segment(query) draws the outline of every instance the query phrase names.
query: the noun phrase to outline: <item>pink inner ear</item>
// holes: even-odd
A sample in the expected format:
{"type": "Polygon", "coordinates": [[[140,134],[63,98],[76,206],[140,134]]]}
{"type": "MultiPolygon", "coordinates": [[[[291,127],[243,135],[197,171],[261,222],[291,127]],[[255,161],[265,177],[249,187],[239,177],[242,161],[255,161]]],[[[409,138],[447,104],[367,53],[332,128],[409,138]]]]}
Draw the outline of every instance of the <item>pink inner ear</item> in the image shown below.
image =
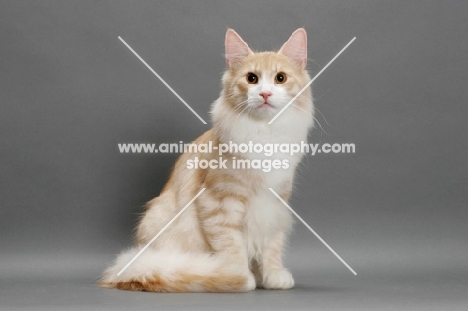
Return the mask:
{"type": "Polygon", "coordinates": [[[247,44],[233,29],[229,29],[226,33],[225,46],[226,56],[226,60],[229,67],[233,66],[241,61],[250,54],[252,53],[247,44]]]}
{"type": "Polygon", "coordinates": [[[307,36],[306,32],[303,28],[299,28],[294,32],[288,40],[281,48],[278,53],[286,56],[293,60],[293,61],[303,69],[306,67],[307,61],[307,36]]]}

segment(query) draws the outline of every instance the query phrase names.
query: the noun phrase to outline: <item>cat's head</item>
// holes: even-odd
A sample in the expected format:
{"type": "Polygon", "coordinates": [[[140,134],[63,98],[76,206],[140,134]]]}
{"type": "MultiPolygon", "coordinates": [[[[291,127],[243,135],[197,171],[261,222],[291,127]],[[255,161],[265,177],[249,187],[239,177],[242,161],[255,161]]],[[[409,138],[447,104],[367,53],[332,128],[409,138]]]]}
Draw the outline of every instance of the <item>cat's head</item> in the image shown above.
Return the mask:
{"type": "MultiPolygon", "coordinates": [[[[242,38],[232,29],[227,30],[225,43],[227,70],[223,77],[223,88],[222,95],[224,108],[234,114],[245,114],[255,119],[263,121],[269,121],[300,92],[311,79],[306,71],[307,57],[307,37],[305,29],[301,28],[296,30],[278,52],[253,52],[242,38]]],[[[287,110],[291,109],[298,113],[310,114],[312,109],[311,93],[309,87],[301,94],[287,110]]]]}

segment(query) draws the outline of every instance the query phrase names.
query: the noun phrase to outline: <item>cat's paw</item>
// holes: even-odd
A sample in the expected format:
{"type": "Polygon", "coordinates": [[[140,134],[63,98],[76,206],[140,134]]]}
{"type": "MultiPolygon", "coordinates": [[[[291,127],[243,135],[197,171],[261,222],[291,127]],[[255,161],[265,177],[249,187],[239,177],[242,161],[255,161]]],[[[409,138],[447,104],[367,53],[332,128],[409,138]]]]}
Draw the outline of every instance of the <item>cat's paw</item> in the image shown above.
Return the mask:
{"type": "Polygon", "coordinates": [[[269,272],[270,273],[264,275],[263,282],[263,287],[267,289],[289,289],[293,287],[294,285],[294,281],[292,276],[290,272],[286,269],[278,269],[280,270],[276,270],[269,272]]]}
{"type": "Polygon", "coordinates": [[[256,286],[256,283],[254,275],[250,272],[247,275],[246,289],[246,291],[250,291],[255,290],[256,286]]]}

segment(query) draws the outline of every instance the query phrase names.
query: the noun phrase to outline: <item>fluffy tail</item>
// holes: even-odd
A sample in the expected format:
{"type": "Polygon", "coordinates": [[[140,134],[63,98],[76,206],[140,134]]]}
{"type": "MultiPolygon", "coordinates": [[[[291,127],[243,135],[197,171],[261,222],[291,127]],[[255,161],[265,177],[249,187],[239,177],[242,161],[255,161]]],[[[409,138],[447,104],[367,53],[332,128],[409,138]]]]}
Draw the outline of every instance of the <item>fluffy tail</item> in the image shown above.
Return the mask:
{"type": "Polygon", "coordinates": [[[99,286],[127,290],[161,292],[242,292],[251,290],[255,288],[255,282],[250,278],[248,273],[233,265],[228,265],[218,258],[207,254],[181,253],[169,253],[158,251],[148,248],[124,271],[120,275],[117,275],[126,264],[139,252],[141,248],[135,247],[120,254],[115,261],[114,265],[105,270],[99,286]]]}

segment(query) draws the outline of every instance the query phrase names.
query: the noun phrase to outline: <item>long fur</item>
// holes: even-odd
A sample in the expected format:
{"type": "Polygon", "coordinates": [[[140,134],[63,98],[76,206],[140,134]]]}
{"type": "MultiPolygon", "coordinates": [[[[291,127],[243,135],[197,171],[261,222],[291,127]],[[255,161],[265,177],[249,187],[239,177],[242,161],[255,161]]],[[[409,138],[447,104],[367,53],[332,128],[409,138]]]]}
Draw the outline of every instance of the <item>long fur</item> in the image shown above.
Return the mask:
{"type": "MultiPolygon", "coordinates": [[[[256,153],[248,154],[233,151],[222,156],[228,161],[228,169],[187,169],[187,161],[196,158],[209,160],[218,159],[218,153],[186,152],[177,160],[170,178],[159,196],[147,203],[146,210],[137,227],[135,247],[120,254],[113,265],[105,271],[100,284],[104,287],[160,292],[239,292],[252,290],[256,287],[275,289],[288,289],[295,284],[290,272],[282,265],[283,245],[292,226],[291,214],[267,188],[272,188],[286,201],[290,196],[296,167],[303,155],[278,153],[270,157],[256,153]],[[266,172],[256,169],[233,169],[232,163],[236,159],[287,160],[289,167],[266,172]],[[207,188],[178,219],[160,236],[118,277],[118,273],[202,188],[207,188]]],[[[258,143],[299,143],[307,140],[307,133],[313,122],[313,107],[310,89],[306,89],[288,109],[269,126],[268,122],[311,80],[305,69],[306,55],[306,35],[304,29],[298,29],[278,52],[254,53],[234,30],[228,30],[226,37],[226,55],[228,68],[223,77],[223,89],[219,98],[212,107],[213,128],[196,139],[194,143],[201,144],[211,142],[215,145],[232,142],[239,144],[251,141],[258,143]],[[275,83],[275,77],[279,71],[287,76],[286,83],[275,83]],[[258,83],[249,83],[246,77],[250,71],[258,75],[258,83]],[[263,94],[271,94],[266,100],[263,94]]]]}
{"type": "Polygon", "coordinates": [[[140,251],[141,247],[134,247],[120,254],[113,265],[104,272],[101,286],[121,289],[160,292],[236,292],[249,290],[246,285],[247,281],[247,275],[242,276],[237,272],[238,268],[234,265],[226,264],[222,259],[209,254],[181,253],[175,252],[169,253],[159,252],[151,248],[146,250],[119,276],[117,275],[122,268],[140,251]]]}

